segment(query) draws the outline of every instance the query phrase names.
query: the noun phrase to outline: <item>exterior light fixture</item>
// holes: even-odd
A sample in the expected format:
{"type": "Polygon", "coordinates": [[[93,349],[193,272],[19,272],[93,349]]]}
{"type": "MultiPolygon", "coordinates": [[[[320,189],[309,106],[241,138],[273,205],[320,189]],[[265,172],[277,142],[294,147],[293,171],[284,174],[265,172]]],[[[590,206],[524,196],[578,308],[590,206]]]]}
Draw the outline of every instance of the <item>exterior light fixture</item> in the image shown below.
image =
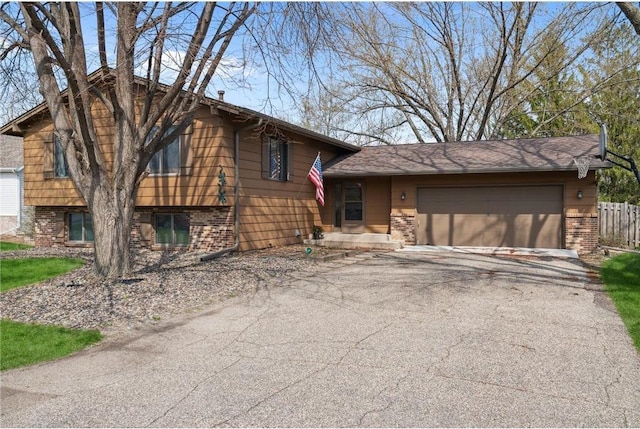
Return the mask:
{"type": "Polygon", "coordinates": [[[583,198],[583,194],[582,190],[579,190],[577,193],[577,197],[578,199],[582,199],[583,198]]]}
{"type": "Polygon", "coordinates": [[[400,197],[403,202],[406,198],[406,196],[405,192],[402,192],[400,196],[400,197]]]}

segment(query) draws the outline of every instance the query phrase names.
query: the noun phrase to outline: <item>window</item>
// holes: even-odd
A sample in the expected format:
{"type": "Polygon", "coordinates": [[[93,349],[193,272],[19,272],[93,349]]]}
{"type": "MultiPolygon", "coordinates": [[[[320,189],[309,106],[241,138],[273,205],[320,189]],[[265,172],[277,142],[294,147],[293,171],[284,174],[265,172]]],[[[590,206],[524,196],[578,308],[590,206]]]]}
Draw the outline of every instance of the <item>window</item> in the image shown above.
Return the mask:
{"type": "MultiPolygon", "coordinates": [[[[163,175],[180,174],[181,153],[180,155],[181,150],[180,137],[177,137],[172,143],[157,152],[150,161],[148,165],[149,173],[153,175],[163,175]]],[[[172,127],[167,131],[166,135],[170,134],[176,127],[172,127]]],[[[158,128],[156,126],[150,135],[154,135],[158,128]]]]}
{"type": "Polygon", "coordinates": [[[362,183],[346,184],[344,188],[345,221],[362,221],[363,219],[362,183]]]}
{"type": "Polygon", "coordinates": [[[276,180],[280,180],[284,181],[289,180],[289,157],[288,144],[286,141],[273,137],[269,137],[268,140],[267,155],[269,163],[268,178],[276,180]]]}
{"type": "Polygon", "coordinates": [[[58,178],[69,177],[68,170],[68,166],[62,145],[58,137],[54,135],[54,177],[58,178]]]}
{"type": "Polygon", "coordinates": [[[156,214],[155,216],[156,244],[175,246],[185,246],[189,244],[189,218],[187,214],[156,214]]]}
{"type": "Polygon", "coordinates": [[[94,238],[91,215],[87,213],[70,213],[68,217],[69,237],[69,241],[80,242],[93,242],[94,238]]]}

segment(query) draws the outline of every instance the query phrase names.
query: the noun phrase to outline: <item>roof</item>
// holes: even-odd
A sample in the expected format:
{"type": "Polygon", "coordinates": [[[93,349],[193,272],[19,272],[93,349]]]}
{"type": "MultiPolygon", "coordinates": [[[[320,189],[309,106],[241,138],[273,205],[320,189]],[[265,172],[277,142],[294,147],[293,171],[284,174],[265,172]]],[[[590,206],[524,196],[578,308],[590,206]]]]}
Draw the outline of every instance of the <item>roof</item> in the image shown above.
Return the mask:
{"type": "Polygon", "coordinates": [[[412,175],[477,173],[544,171],[577,171],[573,158],[590,157],[590,169],[609,168],[611,164],[598,158],[599,150],[599,138],[596,134],[583,136],[461,142],[435,143],[364,147],[360,152],[350,155],[323,170],[324,177],[412,175]]]}
{"type": "MultiPolygon", "coordinates": [[[[211,98],[205,97],[202,104],[212,106],[229,113],[244,117],[246,119],[260,119],[279,128],[288,130],[304,136],[319,140],[334,146],[353,152],[359,151],[360,147],[342,141],[307,129],[256,111],[211,98]]],[[[40,104],[0,127],[0,135],[22,136],[24,132],[22,125],[37,118],[42,118],[48,116],[48,108],[45,102],[40,104]]],[[[89,80],[95,83],[99,83],[107,79],[99,69],[89,75],[89,80]]],[[[135,82],[143,86],[148,82],[146,79],[135,76],[135,82]]],[[[164,91],[168,90],[169,86],[163,84],[159,84],[159,91],[164,91]]],[[[62,95],[65,96],[67,91],[63,90],[62,95]]]]}
{"type": "Polygon", "coordinates": [[[20,137],[4,135],[0,135],[0,169],[17,169],[23,166],[23,139],[20,137]]]}
{"type": "Polygon", "coordinates": [[[205,98],[204,102],[221,110],[234,114],[240,115],[249,118],[262,119],[266,122],[280,128],[288,130],[304,136],[323,141],[332,145],[338,147],[354,152],[360,151],[361,147],[324,135],[302,127],[271,116],[246,108],[229,103],[209,98],[205,98]]]}

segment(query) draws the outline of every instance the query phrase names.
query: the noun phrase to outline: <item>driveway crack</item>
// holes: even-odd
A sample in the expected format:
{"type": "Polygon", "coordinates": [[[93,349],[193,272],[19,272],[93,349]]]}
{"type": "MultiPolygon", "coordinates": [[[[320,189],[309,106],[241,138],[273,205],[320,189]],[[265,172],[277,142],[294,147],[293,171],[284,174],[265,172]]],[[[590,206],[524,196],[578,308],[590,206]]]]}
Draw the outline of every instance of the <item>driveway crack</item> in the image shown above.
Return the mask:
{"type": "Polygon", "coordinates": [[[173,410],[186,400],[190,396],[204,383],[210,380],[217,375],[231,367],[240,361],[243,357],[239,357],[239,358],[223,368],[206,377],[202,379],[188,392],[178,400],[162,414],[149,423],[146,427],[154,427],[157,422],[161,419],[165,417],[173,410]]]}

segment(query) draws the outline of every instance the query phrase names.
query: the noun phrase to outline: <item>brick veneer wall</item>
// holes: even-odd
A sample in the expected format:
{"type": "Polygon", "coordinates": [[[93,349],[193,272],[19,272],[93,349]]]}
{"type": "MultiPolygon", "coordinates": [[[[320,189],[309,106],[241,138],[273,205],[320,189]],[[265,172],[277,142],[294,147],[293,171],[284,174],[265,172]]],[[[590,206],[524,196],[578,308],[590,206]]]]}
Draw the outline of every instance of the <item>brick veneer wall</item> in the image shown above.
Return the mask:
{"type": "Polygon", "coordinates": [[[399,214],[392,213],[390,217],[390,226],[391,238],[394,240],[404,240],[406,245],[413,245],[416,243],[415,228],[415,217],[411,215],[399,214]]]}
{"type": "MultiPolygon", "coordinates": [[[[232,246],[234,242],[234,222],[231,207],[213,207],[204,209],[192,210],[174,210],[142,209],[135,212],[132,226],[130,247],[135,248],[155,248],[153,238],[153,213],[188,213],[190,221],[190,241],[189,250],[210,252],[232,246]],[[145,221],[146,221],[147,237],[143,233],[145,221]]],[[[34,219],[34,242],[37,247],[50,247],[65,246],[67,234],[65,219],[65,213],[80,211],[75,209],[71,210],[63,207],[36,207],[34,219]]]]}
{"type": "Polygon", "coordinates": [[[599,237],[598,224],[598,218],[596,214],[575,214],[577,215],[567,214],[565,221],[565,242],[566,248],[575,250],[580,254],[590,253],[596,251],[599,237]]]}
{"type": "Polygon", "coordinates": [[[210,252],[233,246],[234,242],[234,222],[231,207],[221,207],[206,211],[190,211],[190,250],[197,250],[210,252]]]}
{"type": "Polygon", "coordinates": [[[54,247],[60,245],[60,244],[56,236],[56,213],[59,211],[54,208],[48,207],[35,207],[34,222],[34,245],[40,247],[54,247]]]}

